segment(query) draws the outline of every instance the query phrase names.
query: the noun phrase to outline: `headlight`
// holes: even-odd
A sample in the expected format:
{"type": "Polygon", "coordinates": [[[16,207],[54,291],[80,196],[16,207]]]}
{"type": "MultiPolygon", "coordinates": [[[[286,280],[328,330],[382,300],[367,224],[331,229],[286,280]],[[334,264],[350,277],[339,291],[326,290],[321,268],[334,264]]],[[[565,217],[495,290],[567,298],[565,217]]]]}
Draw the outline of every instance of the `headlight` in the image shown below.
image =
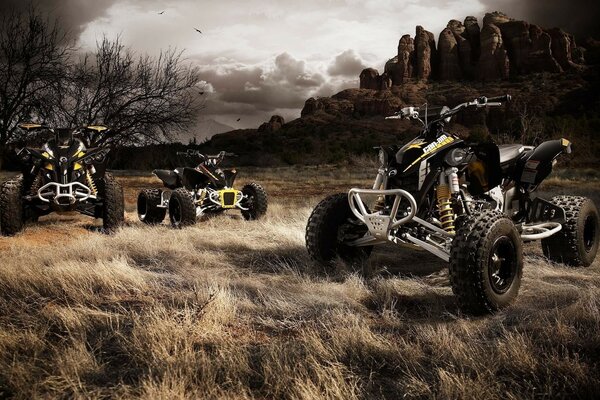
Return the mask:
{"type": "Polygon", "coordinates": [[[453,149],[447,153],[444,159],[447,164],[454,167],[458,166],[462,164],[466,161],[467,155],[468,154],[466,150],[461,148],[456,148],[454,149],[453,149]]]}
{"type": "Polygon", "coordinates": [[[378,155],[378,159],[380,163],[381,166],[387,166],[388,156],[387,152],[382,148],[380,148],[379,151],[378,155]]]}

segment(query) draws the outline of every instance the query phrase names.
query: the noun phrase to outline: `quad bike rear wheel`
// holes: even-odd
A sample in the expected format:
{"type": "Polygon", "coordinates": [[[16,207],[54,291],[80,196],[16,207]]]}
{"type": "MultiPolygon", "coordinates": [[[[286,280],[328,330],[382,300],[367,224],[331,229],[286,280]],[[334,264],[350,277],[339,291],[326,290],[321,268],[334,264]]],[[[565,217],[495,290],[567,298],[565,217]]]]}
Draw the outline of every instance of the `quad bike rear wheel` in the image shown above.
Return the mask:
{"type": "Polygon", "coordinates": [[[522,242],[519,233],[511,220],[501,212],[494,210],[486,210],[474,216],[462,216],[457,221],[457,231],[452,243],[449,273],[452,290],[457,297],[460,308],[467,313],[476,314],[490,313],[501,309],[507,306],[516,298],[521,284],[523,265],[523,257],[522,242]]]}
{"type": "Polygon", "coordinates": [[[184,188],[176,188],[171,194],[169,202],[169,216],[172,226],[176,228],[182,228],[186,226],[194,225],[196,222],[196,207],[194,203],[194,200],[190,192],[184,188]]]}
{"type": "Polygon", "coordinates": [[[25,224],[25,217],[23,201],[23,177],[21,176],[5,182],[0,186],[0,230],[2,235],[11,236],[15,235],[23,229],[25,224]]]}
{"type": "Polygon", "coordinates": [[[556,196],[550,201],[565,210],[566,220],[559,232],[541,241],[542,249],[545,256],[552,261],[575,267],[588,267],[594,260],[599,247],[600,237],[599,211],[592,200],[584,197],[574,196],[556,196]]]}
{"type": "Polygon", "coordinates": [[[141,222],[152,225],[155,224],[159,224],[164,220],[167,211],[166,208],[159,207],[162,203],[162,191],[159,189],[144,189],[138,194],[137,206],[138,216],[141,222]]]}
{"type": "Polygon", "coordinates": [[[111,174],[106,173],[103,179],[104,181],[104,193],[102,214],[104,231],[111,234],[124,224],[124,196],[122,187],[111,174]]]}
{"type": "Polygon", "coordinates": [[[247,220],[257,220],[266,214],[268,206],[268,199],[267,194],[263,187],[256,183],[249,183],[242,188],[242,193],[247,197],[243,204],[248,210],[242,210],[242,216],[247,220]]]}
{"type": "Polygon", "coordinates": [[[306,230],[306,246],[311,257],[325,268],[331,269],[337,257],[349,264],[354,265],[362,263],[370,256],[373,246],[350,246],[346,244],[347,241],[363,237],[368,231],[367,227],[355,217],[350,208],[347,193],[339,193],[326,198],[317,205],[309,218],[306,230]]]}

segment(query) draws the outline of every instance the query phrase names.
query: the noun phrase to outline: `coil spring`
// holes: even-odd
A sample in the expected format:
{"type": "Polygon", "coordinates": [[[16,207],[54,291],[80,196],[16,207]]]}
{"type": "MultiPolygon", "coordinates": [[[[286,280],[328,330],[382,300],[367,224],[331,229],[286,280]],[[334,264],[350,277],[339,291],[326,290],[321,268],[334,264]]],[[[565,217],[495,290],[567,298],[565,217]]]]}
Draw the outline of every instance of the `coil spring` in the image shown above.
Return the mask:
{"type": "Polygon", "coordinates": [[[447,184],[440,184],[437,188],[437,203],[440,220],[443,228],[446,232],[451,233],[455,233],[454,218],[455,220],[454,212],[451,201],[450,189],[447,184]]]}
{"type": "Polygon", "coordinates": [[[95,183],[89,171],[86,171],[86,178],[88,185],[91,190],[93,194],[93,195],[97,195],[97,188],[95,183]]]}
{"type": "Polygon", "coordinates": [[[383,210],[385,207],[385,197],[383,196],[379,196],[376,201],[373,207],[373,211],[375,212],[383,210]]]}

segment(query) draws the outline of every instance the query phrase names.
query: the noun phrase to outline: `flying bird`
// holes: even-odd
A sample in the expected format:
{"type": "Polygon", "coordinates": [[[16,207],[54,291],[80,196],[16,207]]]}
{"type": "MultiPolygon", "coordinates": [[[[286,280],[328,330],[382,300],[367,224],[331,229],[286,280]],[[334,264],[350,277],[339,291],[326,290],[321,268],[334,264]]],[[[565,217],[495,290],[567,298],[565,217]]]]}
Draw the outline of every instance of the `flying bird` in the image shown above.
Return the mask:
{"type": "Polygon", "coordinates": [[[239,122],[241,119],[242,118],[239,118],[235,121],[239,122]]]}
{"type": "Polygon", "coordinates": [[[200,29],[196,28],[194,28],[195,30],[196,31],[201,34],[202,34],[202,31],[200,29]]]}
{"type": "Polygon", "coordinates": [[[164,10],[160,12],[157,13],[160,15],[164,14],[165,11],[164,10]]]}
{"type": "Polygon", "coordinates": [[[205,92],[204,91],[200,91],[199,93],[200,95],[204,95],[205,92]]]}

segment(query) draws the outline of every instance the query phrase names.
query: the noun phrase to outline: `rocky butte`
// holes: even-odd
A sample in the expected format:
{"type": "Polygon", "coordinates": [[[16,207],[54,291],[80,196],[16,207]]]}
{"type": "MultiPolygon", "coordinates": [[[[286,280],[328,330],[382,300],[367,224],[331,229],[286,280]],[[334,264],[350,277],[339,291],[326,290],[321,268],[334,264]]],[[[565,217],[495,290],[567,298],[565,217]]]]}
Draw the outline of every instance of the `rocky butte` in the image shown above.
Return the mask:
{"type": "Polygon", "coordinates": [[[514,20],[499,11],[485,14],[481,28],[476,17],[469,16],[462,22],[452,19],[438,36],[437,47],[434,34],[417,25],[414,39],[408,34],[399,38],[398,53],[386,63],[382,74],[372,68],[364,69],[360,75],[360,89],[384,90],[410,82],[475,80],[476,81],[490,81],[505,80],[513,76],[544,72],[558,73],[582,68],[585,49],[577,46],[573,36],[558,28],[545,29],[525,21],[514,20]]]}

